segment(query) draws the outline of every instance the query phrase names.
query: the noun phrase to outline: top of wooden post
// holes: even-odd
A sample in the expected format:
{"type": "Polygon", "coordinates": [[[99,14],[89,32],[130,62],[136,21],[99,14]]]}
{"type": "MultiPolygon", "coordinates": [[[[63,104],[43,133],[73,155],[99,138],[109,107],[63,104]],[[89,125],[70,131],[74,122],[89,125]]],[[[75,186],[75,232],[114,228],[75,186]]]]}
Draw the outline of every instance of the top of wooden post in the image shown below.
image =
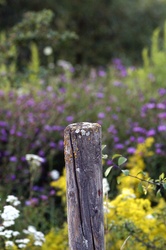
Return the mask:
{"type": "Polygon", "coordinates": [[[101,127],[100,128],[102,127],[97,123],[83,122],[79,122],[81,123],[74,123],[67,126],[65,130],[72,129],[72,130],[76,130],[79,129],[77,130],[82,129],[93,129],[97,127],[101,127]]]}

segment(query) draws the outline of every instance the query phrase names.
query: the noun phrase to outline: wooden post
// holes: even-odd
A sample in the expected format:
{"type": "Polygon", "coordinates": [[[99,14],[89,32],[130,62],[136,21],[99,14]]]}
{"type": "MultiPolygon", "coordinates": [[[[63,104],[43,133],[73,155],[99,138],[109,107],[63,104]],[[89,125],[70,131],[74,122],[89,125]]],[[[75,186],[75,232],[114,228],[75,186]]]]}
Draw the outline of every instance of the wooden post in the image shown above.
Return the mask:
{"type": "Polygon", "coordinates": [[[102,177],[102,168],[101,145],[101,128],[100,124],[83,122],[84,123],[77,123],[69,125],[65,130],[64,136],[65,152],[65,160],[67,175],[67,202],[68,222],[69,244],[70,250],[104,250],[104,233],[103,210],[103,200],[102,177]]]}

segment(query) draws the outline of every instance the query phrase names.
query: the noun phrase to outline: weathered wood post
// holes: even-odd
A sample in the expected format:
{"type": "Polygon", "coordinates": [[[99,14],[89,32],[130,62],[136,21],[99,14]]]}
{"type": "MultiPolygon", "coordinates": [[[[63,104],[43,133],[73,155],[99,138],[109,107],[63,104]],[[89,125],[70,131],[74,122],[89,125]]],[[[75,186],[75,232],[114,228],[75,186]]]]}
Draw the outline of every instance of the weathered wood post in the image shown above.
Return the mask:
{"type": "Polygon", "coordinates": [[[69,125],[65,130],[64,136],[65,150],[65,162],[67,174],[67,202],[68,222],[69,244],[70,250],[104,250],[104,233],[103,210],[103,202],[102,179],[102,167],[101,144],[101,128],[100,124],[83,122],[84,123],[77,123],[69,125]]]}

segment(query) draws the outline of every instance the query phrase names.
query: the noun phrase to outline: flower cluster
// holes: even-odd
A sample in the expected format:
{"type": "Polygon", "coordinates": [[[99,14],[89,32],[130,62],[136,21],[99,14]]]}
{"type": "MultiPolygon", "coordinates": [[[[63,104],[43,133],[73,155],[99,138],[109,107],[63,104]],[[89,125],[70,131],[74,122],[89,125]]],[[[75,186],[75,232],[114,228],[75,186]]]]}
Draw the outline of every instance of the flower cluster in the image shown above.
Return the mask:
{"type": "Polygon", "coordinates": [[[44,234],[36,230],[35,227],[31,226],[28,227],[28,230],[22,230],[22,232],[13,230],[11,227],[15,224],[15,220],[20,216],[20,211],[16,208],[19,204],[20,206],[20,200],[19,202],[18,198],[13,195],[8,195],[6,202],[6,203],[10,205],[5,205],[2,212],[0,212],[0,216],[2,221],[2,223],[0,227],[0,237],[3,238],[5,249],[12,249],[16,246],[20,249],[22,249],[26,247],[32,241],[34,246],[42,246],[42,245],[45,240],[44,234]],[[32,237],[25,238],[23,239],[19,237],[22,237],[23,233],[27,235],[32,237]]]}

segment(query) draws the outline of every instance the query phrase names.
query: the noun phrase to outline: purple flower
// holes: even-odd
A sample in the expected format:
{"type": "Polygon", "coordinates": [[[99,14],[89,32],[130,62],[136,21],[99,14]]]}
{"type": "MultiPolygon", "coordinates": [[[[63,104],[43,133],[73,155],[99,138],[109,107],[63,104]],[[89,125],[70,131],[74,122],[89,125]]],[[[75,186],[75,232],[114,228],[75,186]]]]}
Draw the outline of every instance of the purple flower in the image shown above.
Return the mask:
{"type": "Polygon", "coordinates": [[[26,201],[25,204],[27,206],[34,206],[38,204],[39,202],[38,198],[34,198],[36,197],[32,198],[31,199],[26,201]]]}
{"type": "Polygon", "coordinates": [[[74,117],[72,116],[67,116],[66,119],[67,122],[72,122],[74,119],[74,117]]]}
{"type": "Polygon", "coordinates": [[[30,107],[34,107],[35,105],[35,103],[34,98],[33,100],[32,98],[28,100],[26,104],[26,105],[30,107]]]}
{"type": "Polygon", "coordinates": [[[104,98],[104,94],[101,92],[99,92],[96,94],[97,98],[101,99],[104,98]]]}
{"type": "Polygon", "coordinates": [[[63,127],[56,125],[52,127],[53,131],[62,131],[63,129],[63,127]]]}
{"type": "Polygon", "coordinates": [[[114,58],[113,60],[113,64],[117,66],[121,65],[122,64],[121,59],[117,58],[114,58]]]}
{"type": "Polygon", "coordinates": [[[155,151],[155,153],[160,155],[161,153],[162,155],[162,150],[159,148],[158,147],[155,151]]]}
{"type": "Polygon", "coordinates": [[[146,106],[148,109],[154,109],[155,107],[155,103],[147,103],[146,106]]]}
{"type": "Polygon", "coordinates": [[[137,140],[138,143],[143,143],[145,140],[145,138],[143,137],[138,137],[137,140]]]}
{"type": "Polygon", "coordinates": [[[113,134],[117,134],[117,130],[116,130],[114,125],[112,125],[108,128],[108,132],[113,134]]]}
{"type": "Polygon", "coordinates": [[[123,149],[124,147],[124,145],[120,143],[116,144],[115,145],[115,149],[123,149]]]}
{"type": "Polygon", "coordinates": [[[44,130],[48,131],[52,131],[52,127],[49,125],[45,125],[44,128],[44,130]]]}
{"type": "Polygon", "coordinates": [[[113,164],[113,161],[111,160],[107,160],[106,164],[109,166],[113,164]]]}
{"type": "Polygon", "coordinates": [[[51,148],[56,148],[56,143],[54,142],[50,142],[49,145],[51,148]]]}
{"type": "Polygon", "coordinates": [[[38,152],[38,155],[43,158],[43,162],[47,161],[44,159],[45,153],[42,149],[38,152]]]}
{"type": "Polygon", "coordinates": [[[14,135],[16,131],[15,132],[15,128],[12,128],[10,131],[10,135],[14,135]]]}
{"type": "Polygon", "coordinates": [[[10,162],[17,162],[17,157],[16,156],[12,156],[9,158],[10,162]]]}
{"type": "Polygon", "coordinates": [[[40,195],[41,200],[45,201],[49,199],[48,198],[46,195],[40,195]]]}
{"type": "Polygon", "coordinates": [[[166,117],[166,112],[162,112],[164,113],[159,113],[158,116],[158,118],[163,119],[165,119],[166,117]]]}
{"type": "Polygon", "coordinates": [[[21,137],[23,135],[22,132],[19,131],[15,134],[19,137],[21,137]]]}
{"type": "Polygon", "coordinates": [[[127,147],[127,152],[130,154],[134,154],[136,149],[133,147],[129,147],[128,149],[127,147]]]}
{"type": "Polygon", "coordinates": [[[122,77],[126,77],[127,76],[127,72],[125,67],[124,66],[121,70],[121,73],[120,73],[122,77]]]}
{"type": "Polygon", "coordinates": [[[66,89],[63,87],[61,87],[60,89],[59,87],[59,91],[62,93],[66,93],[66,89]]]}
{"type": "Polygon", "coordinates": [[[158,92],[161,96],[166,94],[166,89],[164,88],[160,88],[158,91],[158,92]]]}
{"type": "Polygon", "coordinates": [[[113,121],[114,120],[118,120],[118,115],[114,114],[112,114],[113,121]]]}
{"type": "Polygon", "coordinates": [[[129,140],[131,141],[129,142],[135,142],[135,140],[136,140],[134,136],[130,136],[129,140]]]}
{"type": "Polygon", "coordinates": [[[61,140],[58,142],[58,146],[61,151],[64,147],[64,143],[63,140],[61,140]]]}
{"type": "Polygon", "coordinates": [[[47,86],[46,90],[49,92],[52,92],[53,91],[53,87],[51,86],[47,86]]]}
{"type": "Polygon", "coordinates": [[[16,179],[16,175],[12,174],[11,173],[10,178],[11,180],[15,180],[16,179]]]}
{"type": "Polygon", "coordinates": [[[149,129],[151,130],[147,131],[146,135],[147,137],[154,136],[156,133],[155,129],[149,129]]]}
{"type": "Polygon", "coordinates": [[[4,121],[0,121],[0,127],[5,127],[9,124],[8,123],[4,121]]]}
{"type": "Polygon", "coordinates": [[[101,77],[105,77],[106,76],[106,72],[104,70],[100,69],[98,72],[98,75],[101,77]]]}
{"type": "Polygon", "coordinates": [[[123,86],[123,83],[118,81],[114,81],[113,84],[114,86],[119,87],[123,86]]]}
{"type": "Polygon", "coordinates": [[[157,105],[156,103],[156,107],[159,109],[166,109],[166,105],[162,103],[158,103],[157,105]]]}
{"type": "Polygon", "coordinates": [[[56,192],[55,191],[53,188],[52,191],[51,189],[49,194],[51,195],[49,196],[54,196],[56,192]]]}
{"type": "Polygon", "coordinates": [[[0,97],[3,97],[4,95],[4,93],[1,89],[0,91],[0,97]]]}
{"type": "Polygon", "coordinates": [[[134,127],[133,130],[133,132],[136,132],[144,134],[146,133],[146,130],[144,128],[140,127],[134,127]]]}
{"type": "Polygon", "coordinates": [[[32,191],[41,192],[43,191],[43,188],[39,186],[35,185],[35,187],[34,185],[32,189],[34,190],[32,191]]]}
{"type": "Polygon", "coordinates": [[[119,139],[116,135],[113,139],[115,143],[119,141],[119,139]]]}
{"type": "Polygon", "coordinates": [[[166,131],[166,125],[160,125],[159,124],[158,129],[159,132],[166,131]]]}
{"type": "Polygon", "coordinates": [[[98,118],[101,119],[105,118],[105,113],[101,112],[99,113],[98,114],[98,118]]]}
{"type": "Polygon", "coordinates": [[[64,111],[64,106],[62,104],[61,106],[57,106],[57,110],[59,113],[63,113],[64,111]]]}

